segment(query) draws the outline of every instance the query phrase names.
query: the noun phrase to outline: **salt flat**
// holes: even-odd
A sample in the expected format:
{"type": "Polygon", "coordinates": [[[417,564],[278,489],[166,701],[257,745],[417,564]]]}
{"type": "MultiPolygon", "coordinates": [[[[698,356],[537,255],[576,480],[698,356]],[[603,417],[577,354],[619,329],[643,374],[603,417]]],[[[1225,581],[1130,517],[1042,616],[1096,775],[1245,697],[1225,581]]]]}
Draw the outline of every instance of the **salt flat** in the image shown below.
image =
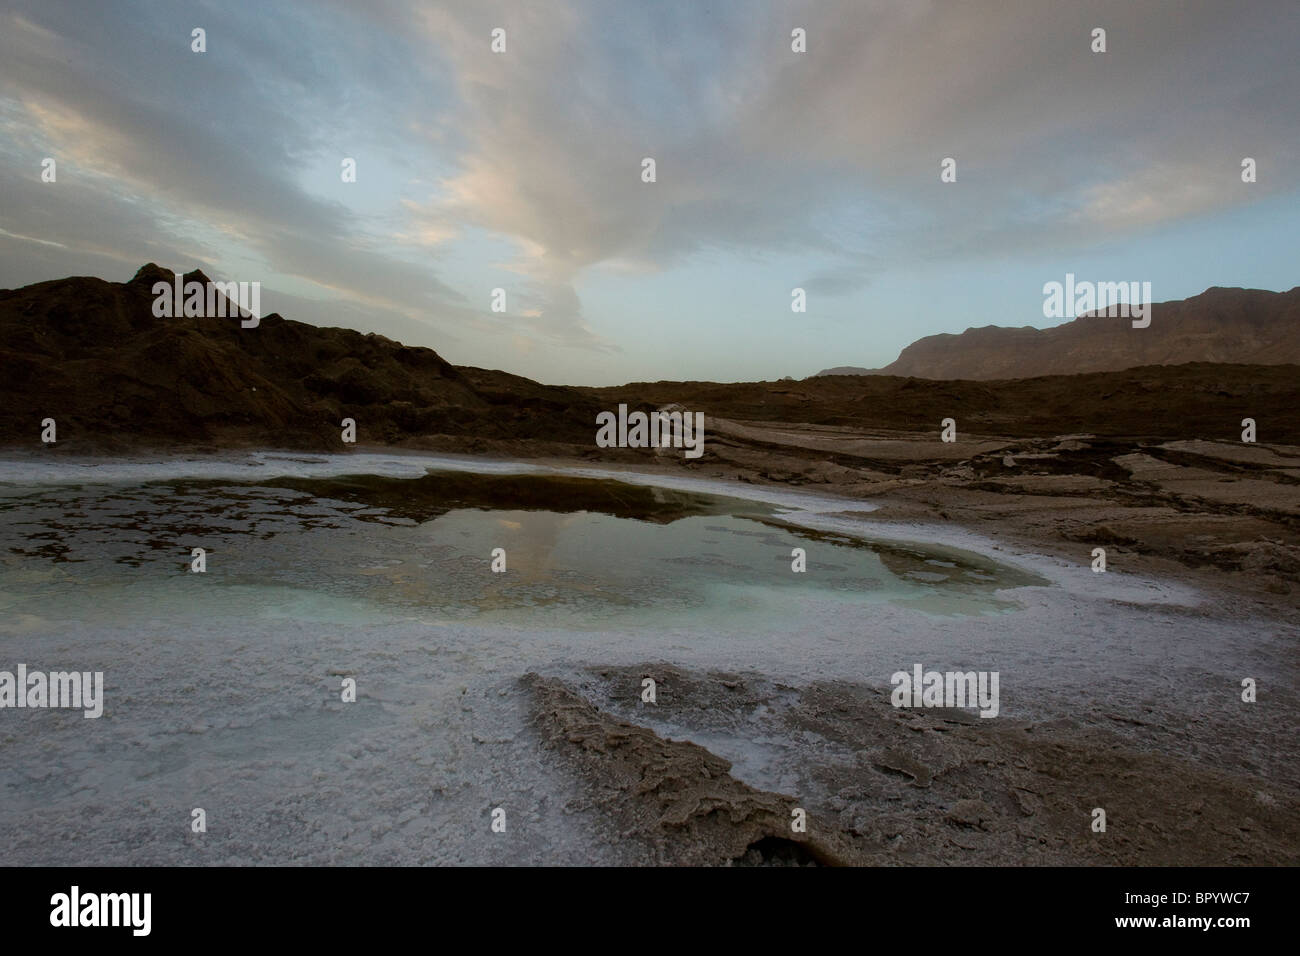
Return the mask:
{"type": "MultiPolygon", "coordinates": [[[[729,717],[724,701],[710,701],[713,718],[692,720],[640,705],[628,691],[624,714],[668,737],[693,739],[730,762],[738,780],[819,806],[835,802],[815,771],[822,748],[815,734],[765,719],[800,689],[836,681],[888,700],[890,673],[913,666],[1000,672],[1000,725],[1059,721],[1104,728],[1128,748],[1179,758],[1208,771],[1262,779],[1284,807],[1296,791],[1294,632],[1286,623],[1226,605],[1185,583],[1105,573],[937,523],[875,521],[862,503],[774,488],[743,489],[786,523],[834,535],[859,535],[979,554],[1033,574],[1045,583],[999,591],[1012,607],[995,613],[933,613],[904,599],[860,603],[830,596],[800,599],[756,626],[745,605],[761,598],[742,589],[718,590],[737,604],[634,625],[553,627],[468,619],[329,586],[250,580],[221,584],[173,574],[165,586],[145,568],[97,571],[7,554],[1,591],[0,664],[105,672],[104,717],[92,721],[64,711],[0,712],[0,844],[9,863],[513,863],[643,862],[639,846],[611,841],[586,800],[587,783],[539,746],[521,676],[532,671],[590,688],[593,668],[663,669],[670,689],[681,674],[741,671],[772,686],[764,704],[729,717]],[[61,581],[88,581],[92,594],[33,606],[31,593],[58,593],[61,581]],[[193,834],[188,824],[193,807],[207,811],[208,833],[193,834]],[[1259,703],[1241,703],[1241,678],[1258,681],[1259,703]],[[507,833],[491,833],[488,814],[506,808],[507,833]],[[343,678],[357,680],[357,703],[341,702],[343,678]]],[[[11,516],[39,489],[74,480],[105,496],[145,481],[194,477],[260,481],[284,474],[319,477],[368,471],[415,478],[431,467],[508,474],[564,471],[553,467],[423,456],[262,456],[163,462],[0,463],[0,503],[11,516]]],[[[571,473],[702,493],[738,494],[734,483],[582,468],[571,473]]]]}

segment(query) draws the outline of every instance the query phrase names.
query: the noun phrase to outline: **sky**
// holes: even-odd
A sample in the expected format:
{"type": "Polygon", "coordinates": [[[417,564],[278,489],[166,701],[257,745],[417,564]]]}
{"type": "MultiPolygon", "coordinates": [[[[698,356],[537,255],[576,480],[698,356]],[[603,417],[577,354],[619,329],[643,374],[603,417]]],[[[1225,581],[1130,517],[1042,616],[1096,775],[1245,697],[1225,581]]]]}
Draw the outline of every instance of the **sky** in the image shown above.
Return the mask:
{"type": "Polygon", "coordinates": [[[921,336],[992,324],[1045,327],[1043,284],[1066,279],[1150,282],[1157,303],[1228,285],[1284,291],[1300,284],[1300,4],[1293,0],[1073,0],[807,0],[496,1],[492,0],[252,0],[248,2],[0,0],[0,289],[79,274],[126,282],[144,262],[262,285],[262,311],[319,325],[344,326],[435,349],[453,364],[498,368],[549,383],[602,385],[661,380],[766,381],[842,365],[881,367],[921,336]],[[1243,158],[1255,159],[1256,182],[1242,182],[1243,158]],[[793,289],[805,289],[806,312],[792,311],[793,289]],[[955,160],[955,182],[940,181],[944,159],[955,160]],[[356,160],[356,182],[343,182],[343,160],[356,160]],[[505,289],[505,312],[493,312],[493,289],[505,289]],[[1105,29],[1105,52],[1094,52],[1094,29],[1105,29]],[[654,182],[644,182],[643,159],[655,159],[654,182]],[[195,28],[204,29],[205,52],[193,50],[195,28]],[[504,52],[492,50],[495,29],[504,30],[504,52]]]}

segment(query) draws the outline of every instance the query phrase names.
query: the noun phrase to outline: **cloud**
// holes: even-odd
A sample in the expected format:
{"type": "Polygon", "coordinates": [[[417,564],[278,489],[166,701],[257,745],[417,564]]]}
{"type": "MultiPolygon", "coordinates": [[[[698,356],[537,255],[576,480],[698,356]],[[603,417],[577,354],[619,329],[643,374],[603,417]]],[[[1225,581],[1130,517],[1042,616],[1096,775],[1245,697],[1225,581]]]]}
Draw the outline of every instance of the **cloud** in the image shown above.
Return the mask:
{"type": "MultiPolygon", "coordinates": [[[[715,255],[753,261],[797,260],[810,293],[851,297],[890,271],[924,262],[953,263],[1086,247],[1293,189],[1281,174],[1300,158],[1300,106],[1295,95],[1300,15],[1292,0],[1253,3],[1007,0],[991,5],[892,0],[810,0],[660,4],[558,0],[545,4],[408,0],[197,6],[142,1],[129,6],[15,0],[0,20],[0,228],[9,247],[32,246],[0,266],[0,277],[22,282],[21,270],[67,263],[204,263],[274,275],[406,329],[459,339],[485,355],[502,329],[535,347],[606,354],[619,348],[585,313],[579,291],[598,265],[604,276],[667,272],[715,255]],[[342,155],[379,174],[342,188],[335,180],[342,155]],[[511,315],[488,314],[485,288],[509,284],[511,315]],[[1240,157],[1259,158],[1261,181],[1242,190],[1240,157]],[[58,186],[38,182],[42,155],[60,159],[58,186]],[[189,51],[190,29],[208,29],[208,54],[189,51]],[[956,158],[958,183],[939,182],[939,161],[956,158]],[[789,50],[792,27],[807,29],[807,53],[789,50]],[[1091,29],[1107,28],[1108,52],[1091,52],[1091,29]],[[641,182],[642,158],[656,159],[657,182],[641,182]],[[493,28],[507,30],[507,52],[491,52],[493,28]]],[[[600,316],[600,328],[618,330],[618,317],[600,316]]]]}
{"type": "Polygon", "coordinates": [[[825,270],[815,274],[804,280],[800,285],[810,295],[842,296],[860,290],[871,283],[865,270],[861,266],[839,270],[825,270]]]}
{"type": "Polygon", "coordinates": [[[29,157],[11,147],[5,164],[16,206],[2,221],[33,219],[38,208],[45,237],[79,250],[142,262],[145,257],[171,263],[183,251],[218,260],[224,248],[238,247],[264,271],[296,276],[360,303],[385,307],[411,316],[466,309],[463,296],[439,280],[428,267],[368,249],[365,229],[343,204],[311,196],[295,178],[299,151],[317,139],[306,118],[312,90],[344,92],[344,78],[330,70],[306,71],[299,63],[283,70],[218,52],[224,49],[243,49],[251,27],[233,20],[223,25],[209,17],[209,54],[198,55],[188,49],[189,26],[169,21],[159,7],[157,19],[143,18],[152,28],[107,18],[93,25],[105,42],[89,49],[81,39],[88,26],[71,20],[66,9],[55,6],[29,12],[30,18],[48,14],[55,27],[38,30],[42,42],[30,44],[19,25],[0,46],[6,67],[4,90],[10,98],[6,114],[25,113],[30,141],[60,161],[60,177],[55,185],[14,175],[29,157]],[[103,83],[100,70],[112,76],[121,51],[167,79],[162,91],[143,78],[117,85],[103,83]],[[267,91],[290,90],[294,99],[269,99],[267,91]],[[159,57],[155,51],[169,43],[177,51],[159,57]]]}
{"type": "Polygon", "coordinates": [[[456,120],[466,145],[436,207],[439,215],[518,239],[521,273],[562,284],[597,262],[612,261],[666,270],[706,248],[818,253],[832,260],[841,290],[867,283],[847,271],[918,256],[976,257],[1031,248],[1044,241],[1077,244],[1081,218],[1113,235],[1237,202],[1223,142],[1295,158],[1299,125],[1294,102],[1268,95],[1258,50],[1272,50],[1272,65],[1296,76],[1274,34],[1283,3],[1231,10],[1209,2],[1178,4],[1178,40],[1170,38],[1172,7],[1120,1],[1051,6],[1024,0],[997,6],[820,0],[760,7],[733,3],[676,7],[569,3],[538,10],[503,4],[421,8],[414,19],[453,65],[462,104],[456,120]],[[863,212],[863,234],[845,245],[836,210],[863,212]],[[951,154],[959,160],[959,186],[939,184],[938,161],[951,154]],[[791,53],[787,33],[794,23],[808,29],[809,53],[791,53]],[[499,24],[509,31],[508,53],[490,54],[488,32],[499,24]],[[1109,27],[1109,52],[1091,52],[1091,29],[1100,23],[1109,27]],[[637,176],[643,155],[657,160],[658,183],[646,185],[637,176]]]}

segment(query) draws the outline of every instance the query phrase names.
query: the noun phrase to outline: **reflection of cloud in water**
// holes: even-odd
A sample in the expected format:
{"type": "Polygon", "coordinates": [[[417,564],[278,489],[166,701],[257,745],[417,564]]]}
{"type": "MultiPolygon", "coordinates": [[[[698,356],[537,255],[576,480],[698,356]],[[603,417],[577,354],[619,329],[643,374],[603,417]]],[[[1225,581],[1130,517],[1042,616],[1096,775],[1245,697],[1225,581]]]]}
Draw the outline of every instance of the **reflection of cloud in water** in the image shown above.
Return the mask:
{"type": "MultiPolygon", "coordinates": [[[[413,479],[363,477],[277,480],[265,486],[225,481],[174,481],[124,487],[51,487],[0,503],[0,528],[9,542],[10,565],[0,572],[0,593],[17,589],[12,574],[38,566],[68,569],[68,579],[41,583],[31,592],[33,599],[54,600],[70,613],[107,614],[149,601],[196,608],[234,590],[276,616],[306,600],[316,614],[435,614],[439,619],[488,620],[579,628],[710,623],[735,631],[786,628],[817,601],[867,606],[887,601],[937,614],[982,614],[1014,607],[997,589],[1043,581],[968,552],[853,538],[791,526],[754,502],[593,479],[442,474],[413,479]],[[208,570],[199,585],[187,572],[191,546],[208,549],[208,570]],[[807,551],[807,573],[791,571],[792,548],[807,551]],[[507,572],[490,572],[492,550],[506,550],[507,572]],[[530,507],[503,505],[517,496],[530,507]],[[353,610],[339,612],[338,601],[352,602],[353,610]]],[[[13,613],[39,613],[34,604],[13,613]]]]}

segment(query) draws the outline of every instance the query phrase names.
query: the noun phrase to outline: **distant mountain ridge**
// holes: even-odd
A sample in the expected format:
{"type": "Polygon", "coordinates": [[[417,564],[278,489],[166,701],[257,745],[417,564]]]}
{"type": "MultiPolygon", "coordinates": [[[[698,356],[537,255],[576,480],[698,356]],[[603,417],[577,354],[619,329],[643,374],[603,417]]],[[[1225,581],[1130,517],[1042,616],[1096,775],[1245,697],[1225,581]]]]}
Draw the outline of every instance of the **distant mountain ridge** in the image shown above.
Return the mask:
{"type": "Polygon", "coordinates": [[[1177,365],[1196,362],[1257,365],[1300,364],[1300,286],[1283,293],[1237,288],[1213,287],[1191,298],[1153,304],[1149,328],[1132,328],[1131,318],[1092,313],[1052,328],[989,326],[927,336],[904,348],[896,360],[879,370],[845,366],[822,370],[817,375],[890,375],[934,379],[992,380],[1120,370],[1144,366],[1177,365]]]}

